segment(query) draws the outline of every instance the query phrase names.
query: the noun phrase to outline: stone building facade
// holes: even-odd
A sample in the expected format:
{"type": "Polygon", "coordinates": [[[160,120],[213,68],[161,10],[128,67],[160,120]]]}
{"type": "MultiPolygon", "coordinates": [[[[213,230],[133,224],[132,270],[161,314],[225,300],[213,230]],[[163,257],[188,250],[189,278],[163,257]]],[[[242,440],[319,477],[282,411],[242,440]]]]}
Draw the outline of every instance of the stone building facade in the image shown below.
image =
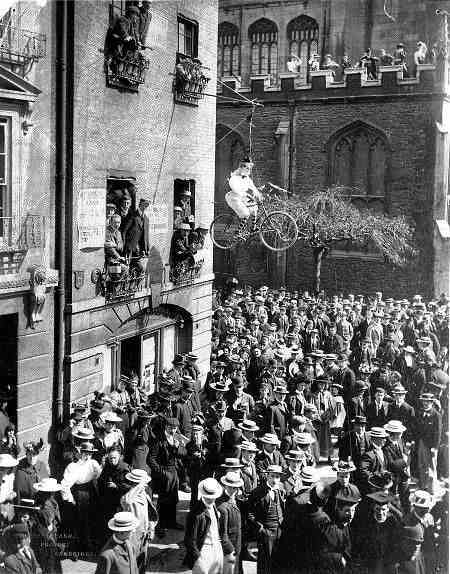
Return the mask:
{"type": "Polygon", "coordinates": [[[194,258],[177,268],[171,252],[172,237],[179,218],[193,230],[207,228],[213,215],[215,100],[203,94],[216,92],[217,1],[211,0],[195,3],[184,1],[139,2],[90,0],[81,2],[49,2],[36,9],[29,24],[39,33],[46,33],[47,55],[33,65],[29,81],[21,80],[34,103],[30,133],[24,159],[21,179],[23,204],[48,220],[44,245],[29,249],[16,277],[20,286],[0,292],[0,314],[15,315],[15,324],[9,322],[9,331],[17,333],[18,369],[11,376],[20,439],[47,434],[52,422],[67,416],[72,402],[89,399],[95,391],[118,389],[121,374],[137,373],[148,392],[155,389],[157,373],[169,368],[175,352],[197,352],[201,370],[207,370],[210,340],[212,267],[212,251],[209,239],[202,241],[194,258]],[[145,238],[146,252],[138,257],[131,247],[121,271],[104,253],[112,213],[131,214],[141,205],[145,210],[140,238],[145,238]],[[29,326],[25,304],[32,296],[28,282],[33,263],[45,266],[47,294],[39,323],[29,326]],[[134,268],[132,257],[140,264],[134,268]]]}
{"type": "MultiPolygon", "coordinates": [[[[322,265],[322,285],[327,292],[350,291],[366,293],[380,287],[391,296],[421,292],[431,296],[448,290],[449,268],[447,228],[448,164],[447,66],[440,55],[432,65],[428,63],[415,67],[411,57],[418,40],[426,40],[429,46],[440,42],[444,21],[435,12],[441,4],[430,2],[390,2],[388,16],[383,9],[383,2],[261,2],[224,0],[220,3],[219,18],[218,66],[222,92],[217,107],[216,204],[223,203],[227,177],[243,153],[251,148],[256,186],[269,181],[299,195],[335,184],[351,187],[353,203],[393,215],[403,214],[415,224],[419,256],[405,268],[398,269],[386,264],[377,253],[367,250],[363,252],[347,246],[332,250],[322,265]],[[344,72],[325,70],[309,73],[305,64],[316,51],[323,64],[323,55],[330,53],[338,63],[346,51],[353,63],[359,59],[365,47],[373,47],[375,56],[379,57],[381,47],[392,53],[396,43],[401,41],[407,49],[408,72],[397,66],[379,66],[377,79],[367,79],[363,71],[353,66],[344,72]],[[291,52],[301,57],[303,63],[292,73],[286,69],[291,52]],[[250,102],[255,100],[262,105],[253,108],[250,102]]],[[[313,273],[312,254],[298,243],[286,255],[269,255],[257,240],[250,250],[243,248],[235,256],[215,250],[215,270],[218,281],[235,274],[253,285],[268,281],[303,289],[311,288],[313,273]]]]}

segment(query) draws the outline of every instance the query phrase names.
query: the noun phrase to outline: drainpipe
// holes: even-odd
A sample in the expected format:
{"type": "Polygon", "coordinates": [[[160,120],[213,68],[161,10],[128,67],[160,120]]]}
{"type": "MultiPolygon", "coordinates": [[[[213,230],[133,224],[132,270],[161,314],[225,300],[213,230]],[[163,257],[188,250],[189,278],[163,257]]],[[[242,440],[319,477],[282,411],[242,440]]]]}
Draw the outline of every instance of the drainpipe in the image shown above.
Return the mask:
{"type": "Polygon", "coordinates": [[[67,273],[68,267],[66,263],[70,260],[66,251],[66,244],[71,249],[71,242],[66,242],[67,222],[67,211],[71,211],[71,206],[67,201],[71,196],[71,166],[72,130],[69,124],[72,112],[68,103],[68,96],[73,85],[73,56],[73,22],[74,8],[72,0],[55,0],[55,30],[56,50],[55,73],[55,107],[56,111],[55,118],[55,264],[59,274],[59,283],[55,290],[54,340],[54,424],[62,422],[64,414],[64,398],[66,335],[65,307],[66,303],[66,284],[70,286],[71,280],[67,281],[67,273]]]}
{"type": "Polygon", "coordinates": [[[289,136],[288,159],[288,190],[291,194],[295,191],[293,189],[294,181],[294,172],[295,146],[295,111],[296,105],[294,99],[288,99],[289,113],[289,136]]]}

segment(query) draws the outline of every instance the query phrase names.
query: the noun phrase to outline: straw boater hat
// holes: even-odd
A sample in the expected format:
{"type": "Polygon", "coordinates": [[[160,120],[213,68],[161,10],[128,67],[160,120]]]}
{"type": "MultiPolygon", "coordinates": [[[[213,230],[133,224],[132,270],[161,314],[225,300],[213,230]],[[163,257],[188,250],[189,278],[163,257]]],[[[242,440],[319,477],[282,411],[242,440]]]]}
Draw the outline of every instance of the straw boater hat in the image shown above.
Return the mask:
{"type": "Polygon", "coordinates": [[[104,422],[114,423],[118,423],[122,422],[122,418],[118,416],[115,412],[111,411],[105,413],[102,418],[103,418],[104,422]]]}
{"type": "Polygon", "coordinates": [[[433,498],[431,494],[425,491],[421,490],[417,490],[412,496],[411,501],[412,506],[429,509],[433,503],[433,498]]]}
{"type": "Polygon", "coordinates": [[[387,438],[387,433],[385,429],[381,427],[372,427],[369,432],[370,437],[373,438],[387,438]]]}
{"type": "Polygon", "coordinates": [[[319,478],[317,474],[317,472],[313,467],[309,466],[306,466],[302,468],[300,475],[303,485],[311,485],[317,482],[319,478]]]}
{"type": "Polygon", "coordinates": [[[285,455],[285,459],[288,460],[299,461],[304,459],[305,455],[304,451],[298,450],[291,450],[285,455]]]}
{"type": "Polygon", "coordinates": [[[82,427],[79,427],[72,431],[72,436],[76,438],[80,439],[84,441],[92,440],[96,437],[95,436],[94,432],[90,429],[82,427]]]}
{"type": "Polygon", "coordinates": [[[224,463],[220,465],[222,467],[220,468],[228,469],[228,471],[237,470],[238,470],[244,467],[245,466],[239,462],[241,461],[237,458],[233,458],[229,457],[231,458],[225,458],[225,459],[224,463]]]}
{"type": "Polygon", "coordinates": [[[39,482],[33,484],[33,488],[37,491],[44,492],[56,492],[60,491],[62,487],[55,478],[44,478],[39,482]]]}
{"type": "Polygon", "coordinates": [[[283,470],[281,466],[280,465],[272,464],[273,465],[268,465],[267,470],[266,468],[265,473],[270,474],[275,474],[279,475],[283,474],[283,470]]]}
{"type": "Polygon", "coordinates": [[[298,432],[294,430],[293,429],[294,439],[296,444],[303,445],[310,445],[315,442],[314,438],[310,433],[306,432],[298,432]]]}
{"type": "Polygon", "coordinates": [[[394,420],[392,420],[388,422],[388,423],[384,425],[384,429],[389,433],[403,433],[406,429],[406,427],[400,421],[394,420]]]}
{"type": "Polygon", "coordinates": [[[117,512],[108,522],[108,528],[113,531],[122,532],[130,532],[135,530],[139,524],[139,521],[132,512],[117,512]]]}
{"type": "Polygon", "coordinates": [[[243,431],[251,432],[255,432],[259,430],[259,428],[254,421],[247,419],[238,424],[238,428],[242,430],[243,431]]]}
{"type": "Polygon", "coordinates": [[[2,453],[4,454],[0,454],[0,468],[12,468],[17,466],[19,461],[8,453],[2,453]]]}
{"type": "Polygon", "coordinates": [[[125,479],[129,482],[137,484],[145,483],[145,484],[151,481],[151,478],[145,470],[141,469],[132,469],[125,475],[125,479]]]}
{"type": "Polygon", "coordinates": [[[216,479],[209,477],[199,482],[198,487],[198,494],[199,498],[203,496],[205,497],[212,498],[216,499],[222,495],[223,489],[222,487],[216,479]]]}
{"type": "Polygon", "coordinates": [[[82,452],[86,452],[90,453],[97,452],[97,451],[96,447],[95,449],[92,443],[88,442],[82,442],[80,446],[80,451],[82,452]]]}
{"type": "Polygon", "coordinates": [[[264,444],[270,444],[278,446],[280,442],[278,438],[275,434],[267,433],[266,433],[258,440],[264,444]]]}
{"type": "Polygon", "coordinates": [[[210,383],[210,388],[216,391],[225,392],[229,390],[229,385],[227,382],[219,381],[215,381],[217,382],[210,383]]]}
{"type": "Polygon", "coordinates": [[[244,484],[244,482],[239,473],[239,472],[228,471],[225,475],[221,477],[220,481],[223,485],[238,488],[242,487],[244,484]]]}
{"type": "Polygon", "coordinates": [[[242,450],[243,450],[256,453],[258,450],[257,446],[252,442],[251,441],[243,440],[241,444],[239,445],[242,452],[242,450]]]}

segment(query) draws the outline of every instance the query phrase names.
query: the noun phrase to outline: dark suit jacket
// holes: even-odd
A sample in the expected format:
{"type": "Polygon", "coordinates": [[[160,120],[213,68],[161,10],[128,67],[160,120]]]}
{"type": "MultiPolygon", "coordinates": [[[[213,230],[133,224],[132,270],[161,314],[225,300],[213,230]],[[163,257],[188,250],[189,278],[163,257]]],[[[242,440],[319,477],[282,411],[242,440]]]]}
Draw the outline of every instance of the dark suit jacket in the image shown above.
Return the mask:
{"type": "Polygon", "coordinates": [[[412,433],[414,429],[415,414],[415,410],[412,406],[405,402],[402,405],[398,406],[394,403],[391,403],[389,407],[389,414],[390,420],[397,420],[403,423],[403,424],[407,429],[405,437],[412,438],[412,433]]]}
{"type": "Polygon", "coordinates": [[[178,490],[177,469],[177,464],[180,458],[186,454],[185,448],[181,446],[175,447],[169,444],[164,435],[163,438],[154,442],[150,450],[148,463],[151,470],[154,490],[159,494],[168,494],[175,490],[178,490]]]}
{"type": "Polygon", "coordinates": [[[376,427],[382,427],[390,420],[399,420],[393,418],[390,414],[390,405],[386,402],[384,400],[378,413],[377,412],[375,401],[373,401],[367,406],[365,414],[367,418],[367,428],[376,427]]]}
{"type": "Polygon", "coordinates": [[[29,550],[31,556],[31,560],[27,559],[18,552],[17,552],[6,557],[4,561],[5,569],[5,574],[35,574],[39,566],[34,553],[30,547],[29,550]]]}
{"type": "Polygon", "coordinates": [[[386,462],[386,456],[385,458],[384,465],[381,463],[374,450],[372,449],[363,454],[359,462],[358,468],[355,474],[355,481],[357,485],[364,494],[369,491],[368,480],[375,474],[377,474],[387,470],[386,462]]]}
{"type": "Polygon", "coordinates": [[[138,569],[135,551],[132,544],[128,541],[123,545],[116,543],[112,537],[111,537],[101,551],[99,557],[95,574],[138,574],[138,569]]]}
{"type": "Polygon", "coordinates": [[[418,413],[415,420],[415,435],[416,441],[422,439],[426,447],[431,448],[439,448],[442,430],[442,421],[441,416],[433,407],[430,412],[429,416],[426,416],[424,412],[418,413]]]}
{"type": "Polygon", "coordinates": [[[345,369],[337,371],[332,381],[343,386],[343,395],[345,400],[348,401],[351,399],[353,392],[356,378],[354,372],[348,366],[345,369]]]}
{"type": "Polygon", "coordinates": [[[338,444],[339,452],[339,458],[342,460],[346,460],[350,457],[354,461],[355,465],[358,465],[364,450],[364,452],[369,450],[371,447],[371,442],[368,434],[364,433],[362,440],[356,435],[354,431],[349,431],[340,439],[338,444]]]}
{"type": "Polygon", "coordinates": [[[400,480],[405,481],[407,478],[405,471],[407,464],[403,458],[404,450],[403,442],[401,440],[399,444],[394,443],[389,439],[387,439],[383,449],[384,454],[386,462],[386,466],[387,470],[391,472],[394,476],[400,480]]]}
{"type": "Polygon", "coordinates": [[[284,409],[278,402],[274,402],[270,404],[267,410],[267,424],[266,426],[267,432],[276,434],[280,440],[284,437],[287,431],[287,426],[290,415],[289,411],[286,404],[284,404],[284,409]]]}
{"type": "Polygon", "coordinates": [[[219,531],[221,534],[221,541],[224,555],[227,555],[233,552],[238,556],[241,550],[241,513],[235,501],[233,504],[225,493],[216,502],[217,509],[219,513],[219,531]]]}
{"type": "MultiPolygon", "coordinates": [[[[184,542],[186,550],[184,564],[191,569],[198,558],[206,537],[211,521],[208,510],[203,502],[199,501],[188,514],[186,525],[184,542]]],[[[214,507],[219,525],[220,515],[216,508],[214,507]]]]}
{"type": "MultiPolygon", "coordinates": [[[[269,490],[268,486],[265,484],[256,488],[251,494],[248,500],[249,513],[248,516],[249,523],[254,527],[256,532],[260,531],[262,527],[265,528],[267,516],[270,504],[269,490]]],[[[285,493],[281,486],[278,491],[275,491],[281,506],[284,515],[285,503],[285,493]]]]}
{"type": "Polygon", "coordinates": [[[255,464],[258,475],[264,472],[270,464],[280,465],[284,468],[287,467],[283,457],[279,451],[275,450],[273,454],[273,462],[270,461],[267,454],[264,451],[258,452],[255,458],[255,464]]]}
{"type": "Polygon", "coordinates": [[[131,253],[146,252],[148,251],[145,240],[144,229],[144,216],[137,210],[136,210],[128,214],[122,227],[122,233],[124,244],[124,249],[126,253],[131,253]]]}

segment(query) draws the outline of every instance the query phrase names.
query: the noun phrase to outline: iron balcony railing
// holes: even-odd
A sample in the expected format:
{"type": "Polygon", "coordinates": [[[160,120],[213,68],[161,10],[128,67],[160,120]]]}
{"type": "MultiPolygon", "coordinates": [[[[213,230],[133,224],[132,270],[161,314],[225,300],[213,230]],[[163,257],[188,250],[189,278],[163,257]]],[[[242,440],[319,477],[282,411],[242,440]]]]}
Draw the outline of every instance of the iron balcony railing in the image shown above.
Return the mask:
{"type": "Polygon", "coordinates": [[[175,100],[180,103],[186,103],[196,105],[198,101],[204,97],[205,89],[210,79],[206,74],[207,68],[201,64],[200,59],[177,53],[173,87],[175,100]]]}
{"type": "Polygon", "coordinates": [[[32,248],[43,248],[45,244],[45,236],[47,224],[45,216],[33,214],[28,214],[22,217],[0,217],[0,252],[26,251],[32,248]]]}
{"type": "Polygon", "coordinates": [[[46,53],[46,38],[45,34],[35,32],[11,26],[7,23],[0,23],[0,61],[9,63],[24,64],[45,57],[46,53]]]}

